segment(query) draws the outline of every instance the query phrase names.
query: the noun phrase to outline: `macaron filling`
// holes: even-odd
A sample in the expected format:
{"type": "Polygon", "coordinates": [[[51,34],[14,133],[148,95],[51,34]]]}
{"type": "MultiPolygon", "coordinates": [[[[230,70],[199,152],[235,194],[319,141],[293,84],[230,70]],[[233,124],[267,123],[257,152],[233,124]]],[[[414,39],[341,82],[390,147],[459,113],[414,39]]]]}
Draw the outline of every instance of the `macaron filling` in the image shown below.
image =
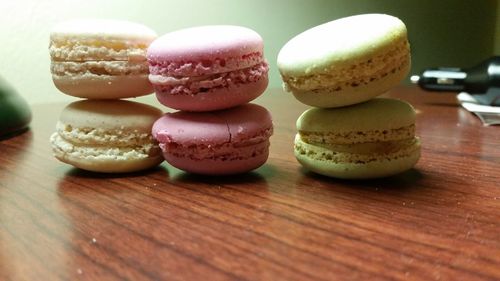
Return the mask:
{"type": "Polygon", "coordinates": [[[90,40],[86,41],[79,39],[69,39],[55,41],[51,41],[49,48],[50,55],[53,61],[98,61],[102,60],[109,61],[146,61],[146,51],[148,46],[142,42],[124,42],[123,40],[111,39],[108,41],[104,41],[90,40]]]}
{"type": "Polygon", "coordinates": [[[74,143],[63,137],[57,133],[54,133],[50,139],[54,152],[57,156],[65,158],[69,156],[73,158],[84,159],[107,160],[126,161],[146,159],[152,157],[158,157],[159,149],[158,145],[152,142],[148,143],[143,143],[142,145],[120,146],[115,146],[112,144],[103,145],[105,144],[98,145],[86,144],[86,145],[74,143]]]}
{"type": "Polygon", "coordinates": [[[312,159],[324,161],[330,161],[336,163],[356,163],[360,164],[378,161],[382,159],[389,161],[400,158],[407,157],[417,152],[420,148],[420,141],[415,137],[399,141],[389,141],[349,144],[328,144],[306,143],[297,133],[295,140],[295,151],[297,154],[306,156],[312,159]]]}
{"type": "Polygon", "coordinates": [[[203,59],[199,61],[188,61],[184,60],[180,61],[175,61],[161,60],[151,55],[147,58],[150,66],[149,72],[153,75],[159,75],[169,77],[200,76],[233,71],[240,69],[250,68],[265,62],[262,52],[253,52],[241,56],[235,57],[203,59]]]}
{"type": "Polygon", "coordinates": [[[157,144],[149,132],[141,132],[137,130],[129,129],[107,129],[84,127],[74,127],[68,124],[65,124],[59,121],[56,126],[56,131],[59,136],[68,142],[77,145],[113,146],[114,147],[138,147],[147,146],[150,144],[157,144]]]}
{"type": "Polygon", "coordinates": [[[409,125],[394,129],[376,130],[353,131],[323,132],[314,132],[299,130],[299,133],[301,137],[305,142],[313,144],[354,144],[359,143],[397,141],[413,138],[415,134],[415,124],[409,125]]]}
{"type": "MultiPolygon", "coordinates": [[[[348,144],[335,144],[313,143],[309,143],[309,144],[337,152],[341,153],[364,154],[386,154],[398,151],[404,148],[413,145],[416,141],[415,137],[407,139],[396,141],[387,141],[371,142],[348,144]]],[[[301,139],[303,142],[305,141],[301,139]]]]}
{"type": "Polygon", "coordinates": [[[189,76],[181,77],[150,74],[149,79],[156,89],[162,92],[166,92],[172,95],[194,95],[201,92],[207,92],[215,89],[257,82],[261,79],[266,78],[269,69],[268,65],[265,61],[251,67],[237,70],[209,75],[197,76],[189,76]]]}
{"type": "Polygon", "coordinates": [[[148,66],[145,61],[137,63],[124,61],[86,61],[84,62],[53,62],[51,65],[51,69],[53,76],[72,76],[70,77],[79,76],[83,76],[87,75],[98,76],[104,75],[111,76],[140,75],[148,75],[148,66]]]}

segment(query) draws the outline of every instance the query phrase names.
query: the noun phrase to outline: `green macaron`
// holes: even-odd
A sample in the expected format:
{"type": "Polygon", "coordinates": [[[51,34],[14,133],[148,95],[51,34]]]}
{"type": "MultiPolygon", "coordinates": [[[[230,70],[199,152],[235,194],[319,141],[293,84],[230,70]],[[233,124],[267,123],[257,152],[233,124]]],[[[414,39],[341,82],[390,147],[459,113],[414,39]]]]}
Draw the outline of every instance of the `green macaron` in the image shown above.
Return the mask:
{"type": "Polygon", "coordinates": [[[5,80],[0,77],[0,138],[9,137],[24,130],[28,127],[32,117],[31,111],[26,101],[19,95],[15,89],[8,84],[5,80]]]}
{"type": "Polygon", "coordinates": [[[292,94],[302,103],[316,107],[329,108],[346,106],[366,101],[382,94],[399,83],[405,78],[409,71],[411,63],[410,48],[405,24],[398,18],[383,14],[362,14],[339,19],[314,27],[298,35],[285,44],[278,54],[277,65],[283,80],[284,89],[292,94]]]}
{"type": "Polygon", "coordinates": [[[411,105],[401,100],[382,98],[376,98],[366,102],[350,106],[333,109],[312,108],[304,112],[297,121],[298,134],[296,135],[294,149],[297,160],[306,168],[314,172],[331,177],[350,179],[361,179],[391,176],[412,168],[417,162],[420,156],[420,143],[415,134],[415,125],[416,113],[411,105]]]}

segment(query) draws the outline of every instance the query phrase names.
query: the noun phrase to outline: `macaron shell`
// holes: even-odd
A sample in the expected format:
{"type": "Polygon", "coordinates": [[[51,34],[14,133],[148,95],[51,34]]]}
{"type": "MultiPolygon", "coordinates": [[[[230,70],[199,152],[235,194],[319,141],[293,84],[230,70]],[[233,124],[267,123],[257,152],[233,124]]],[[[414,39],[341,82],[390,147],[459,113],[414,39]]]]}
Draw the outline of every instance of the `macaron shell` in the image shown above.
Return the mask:
{"type": "Polygon", "coordinates": [[[68,95],[80,98],[97,99],[105,99],[109,100],[136,97],[146,95],[153,92],[153,86],[149,83],[147,74],[143,75],[111,76],[107,75],[89,76],[85,73],[80,75],[57,77],[53,77],[54,86],[62,92],[68,95]]]}
{"type": "Polygon", "coordinates": [[[278,55],[278,67],[283,75],[301,76],[327,72],[332,65],[341,64],[351,65],[351,60],[357,61],[369,58],[380,51],[392,46],[397,41],[402,39],[405,40],[407,35],[406,27],[402,21],[395,17],[389,15],[379,14],[362,14],[338,19],[315,27],[305,31],[293,38],[283,46],[278,55]]]}
{"type": "Polygon", "coordinates": [[[230,135],[227,126],[227,121],[211,112],[206,112],[195,114],[183,111],[172,113],[167,113],[155,122],[152,128],[152,135],[161,143],[171,142],[180,144],[184,146],[201,145],[214,145],[226,143],[230,141],[230,135]]]}
{"type": "Polygon", "coordinates": [[[169,33],[160,37],[152,43],[148,49],[147,57],[150,62],[182,62],[189,63],[207,60],[214,61],[218,59],[241,58],[246,55],[257,53],[262,53],[263,47],[263,41],[260,35],[254,31],[245,27],[224,25],[217,26],[204,26],[189,28],[169,33]]]}
{"type": "Polygon", "coordinates": [[[68,38],[73,38],[78,35],[82,38],[86,38],[106,40],[111,39],[127,39],[133,41],[152,41],[158,36],[154,31],[144,25],[128,21],[121,20],[99,19],[75,19],[59,23],[51,29],[51,39],[68,38]]]}
{"type": "Polygon", "coordinates": [[[306,110],[298,119],[296,125],[298,131],[322,133],[334,133],[357,132],[380,130],[380,131],[399,128],[409,126],[415,124],[416,118],[416,114],[414,108],[408,103],[401,100],[389,98],[375,98],[363,103],[344,107],[331,109],[313,108],[306,110]]]}
{"type": "Polygon", "coordinates": [[[153,123],[162,115],[162,111],[155,107],[145,104],[137,102],[120,100],[107,100],[103,101],[95,100],[81,100],[71,103],[65,107],[61,113],[59,120],[64,123],[70,124],[74,127],[83,128],[96,128],[110,130],[118,129],[123,130],[129,129],[145,133],[150,133],[153,123]]]}
{"type": "Polygon", "coordinates": [[[269,153],[269,141],[247,148],[257,151],[259,147],[264,145],[266,147],[264,152],[253,156],[253,157],[242,159],[223,160],[217,159],[198,159],[194,160],[186,157],[178,157],[170,153],[164,153],[165,160],[173,166],[187,172],[206,175],[227,175],[243,173],[256,169],[261,166],[267,161],[269,153]]]}
{"type": "Polygon", "coordinates": [[[230,133],[231,141],[236,146],[243,144],[249,140],[254,138],[258,139],[264,137],[269,138],[273,131],[273,126],[271,114],[267,109],[259,105],[253,104],[246,104],[235,108],[220,112],[218,115],[226,120],[228,129],[230,133]]]}
{"type": "Polygon", "coordinates": [[[271,114],[264,107],[254,104],[245,104],[240,106],[225,110],[218,111],[194,113],[182,111],[165,114],[155,122],[152,128],[152,135],[161,143],[170,142],[177,143],[184,146],[198,145],[220,145],[231,142],[239,142],[250,137],[260,135],[263,131],[272,130],[273,127],[271,114]]]}
{"type": "Polygon", "coordinates": [[[408,170],[415,166],[420,157],[420,142],[417,141],[412,147],[407,147],[404,152],[398,152],[391,154],[374,154],[370,157],[372,160],[368,162],[336,162],[327,156],[332,152],[324,149],[324,148],[305,143],[304,144],[298,135],[295,139],[295,146],[294,153],[296,158],[302,166],[309,170],[322,175],[344,179],[365,179],[386,177],[398,174],[408,170]]]}

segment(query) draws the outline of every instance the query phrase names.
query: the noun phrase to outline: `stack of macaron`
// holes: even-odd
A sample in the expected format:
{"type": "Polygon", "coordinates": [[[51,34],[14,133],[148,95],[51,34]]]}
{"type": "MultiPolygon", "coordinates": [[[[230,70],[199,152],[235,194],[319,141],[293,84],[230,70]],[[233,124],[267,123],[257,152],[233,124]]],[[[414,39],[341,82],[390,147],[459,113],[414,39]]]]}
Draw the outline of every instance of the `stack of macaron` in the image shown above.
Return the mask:
{"type": "Polygon", "coordinates": [[[384,177],[396,174],[412,168],[420,158],[420,142],[415,136],[415,112],[412,106],[404,101],[378,97],[401,82],[408,73],[410,66],[410,52],[406,27],[402,21],[392,16],[380,14],[365,14],[343,18],[314,27],[294,37],[282,48],[278,56],[278,65],[283,81],[284,89],[294,95],[300,102],[315,107],[304,112],[297,121],[297,131],[294,148],[296,158],[305,168],[320,174],[337,178],[356,179],[384,177]]]}
{"type": "Polygon", "coordinates": [[[54,84],[62,92],[68,95],[84,99],[70,104],[62,112],[54,133],[50,139],[55,157],[61,161],[85,170],[111,173],[132,172],[149,168],[157,165],[163,161],[161,150],[151,134],[152,124],[163,114],[160,110],[152,106],[120,99],[145,95],[154,92],[148,80],[148,66],[146,58],[146,52],[149,45],[157,36],[154,31],[143,25],[125,21],[107,20],[73,20],[59,24],[51,31],[49,48],[51,59],[51,71],[54,84]]]}
{"type": "Polygon", "coordinates": [[[150,74],[149,79],[153,86],[158,100],[161,104],[180,111],[165,114],[155,122],[152,133],[155,139],[159,142],[165,158],[171,165],[185,171],[199,174],[218,175],[242,173],[258,168],[267,161],[269,150],[269,139],[273,131],[273,127],[270,114],[265,108],[249,102],[261,95],[266,89],[268,82],[268,66],[263,53],[263,39],[254,31],[240,26],[200,26],[172,32],[158,38],[149,47],[147,53],[150,74]]]}

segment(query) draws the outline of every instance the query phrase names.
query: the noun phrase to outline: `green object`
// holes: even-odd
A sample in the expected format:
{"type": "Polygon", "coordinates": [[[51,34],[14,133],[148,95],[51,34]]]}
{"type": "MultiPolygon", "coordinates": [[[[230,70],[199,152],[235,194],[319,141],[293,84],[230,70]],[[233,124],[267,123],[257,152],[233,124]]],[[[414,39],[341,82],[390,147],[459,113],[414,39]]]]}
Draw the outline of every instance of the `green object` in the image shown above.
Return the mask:
{"type": "Polygon", "coordinates": [[[300,116],[297,122],[298,133],[295,139],[294,149],[297,160],[308,170],[327,176],[346,179],[363,179],[384,177],[394,175],[410,169],[415,165],[420,156],[420,142],[415,136],[415,127],[416,113],[410,104],[400,100],[383,98],[376,98],[366,102],[346,107],[325,109],[313,108],[306,111],[300,116]]]}
{"type": "Polygon", "coordinates": [[[12,135],[25,129],[28,127],[32,117],[31,111],[26,101],[18,94],[16,90],[12,87],[0,76],[0,138],[4,138],[7,136],[12,135]]]}

